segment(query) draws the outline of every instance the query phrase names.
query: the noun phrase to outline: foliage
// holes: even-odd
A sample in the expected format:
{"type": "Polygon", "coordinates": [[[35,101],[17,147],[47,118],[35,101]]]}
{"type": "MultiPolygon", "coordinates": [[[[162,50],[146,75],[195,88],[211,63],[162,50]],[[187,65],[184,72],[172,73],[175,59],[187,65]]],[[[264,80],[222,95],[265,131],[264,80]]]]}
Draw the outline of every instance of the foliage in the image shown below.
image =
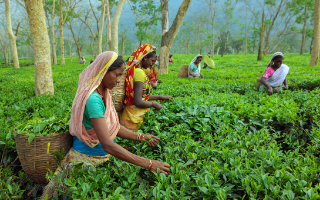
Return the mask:
{"type": "MultiPolygon", "coordinates": [[[[72,170],[72,175],[60,181],[65,185],[58,188],[60,194],[65,194],[75,199],[265,199],[318,199],[320,186],[319,169],[320,113],[319,109],[320,101],[320,89],[319,66],[309,67],[309,55],[285,54],[284,63],[290,67],[288,78],[289,90],[269,96],[265,93],[257,92],[255,86],[257,77],[262,75],[271,55],[269,55],[261,62],[256,62],[256,55],[227,55],[223,57],[214,57],[216,70],[201,70],[206,78],[199,80],[176,77],[181,64],[188,64],[195,55],[182,55],[174,54],[175,64],[170,65],[169,75],[158,75],[164,83],[159,85],[157,90],[153,91],[155,95],[172,95],[175,101],[161,102],[163,106],[160,111],[150,109],[140,132],[157,135],[161,140],[157,147],[149,147],[144,143],[138,143],[118,138],[116,142],[133,153],[146,158],[164,161],[171,165],[169,174],[151,173],[147,170],[112,157],[110,161],[101,166],[88,169],[81,165],[75,166],[72,170]]],[[[55,96],[34,96],[34,67],[24,67],[17,70],[10,68],[1,68],[0,91],[4,95],[0,96],[0,103],[3,108],[0,112],[0,147],[15,148],[12,136],[12,129],[25,121],[47,120],[53,117],[62,121],[69,111],[77,88],[78,76],[86,66],[67,61],[66,66],[53,66],[55,96]]],[[[1,169],[0,189],[9,190],[6,183],[10,176],[17,186],[12,187],[13,194],[18,194],[25,188],[18,187],[20,176],[10,170],[7,165],[1,169]]]]}
{"type": "Polygon", "coordinates": [[[132,6],[131,8],[134,14],[135,18],[135,25],[136,25],[138,29],[135,34],[136,34],[138,41],[140,41],[140,45],[144,38],[146,33],[148,32],[148,29],[155,25],[156,27],[158,23],[158,22],[161,18],[160,13],[161,15],[161,8],[160,4],[157,5],[154,1],[150,0],[130,0],[131,4],[132,2],[132,6]]]}

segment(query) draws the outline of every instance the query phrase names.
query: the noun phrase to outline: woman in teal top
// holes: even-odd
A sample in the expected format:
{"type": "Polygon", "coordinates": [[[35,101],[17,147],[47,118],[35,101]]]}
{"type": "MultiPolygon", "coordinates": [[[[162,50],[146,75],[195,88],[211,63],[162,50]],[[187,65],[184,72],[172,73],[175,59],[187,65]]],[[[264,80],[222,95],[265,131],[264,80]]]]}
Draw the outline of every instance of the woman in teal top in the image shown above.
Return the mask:
{"type": "Polygon", "coordinates": [[[202,60],[202,56],[200,54],[196,56],[192,61],[189,66],[188,71],[188,77],[191,78],[202,78],[204,77],[200,72],[200,68],[201,70],[200,64],[202,60]]]}
{"type": "Polygon", "coordinates": [[[108,92],[118,84],[125,68],[123,58],[114,52],[108,52],[104,52],[98,56],[94,62],[90,65],[80,74],[78,88],[73,104],[70,122],[70,134],[73,135],[73,146],[61,162],[55,173],[54,177],[43,190],[43,194],[40,199],[51,199],[57,192],[55,188],[59,186],[61,177],[68,175],[73,166],[81,163],[85,166],[98,166],[108,161],[111,155],[119,159],[147,169],[156,173],[158,168],[161,173],[168,174],[170,165],[160,161],[144,158],[133,154],[116,143],[116,137],[139,142],[144,141],[150,146],[156,146],[160,139],[154,135],[136,133],[131,131],[120,125],[119,120],[110,95],[108,92]]]}

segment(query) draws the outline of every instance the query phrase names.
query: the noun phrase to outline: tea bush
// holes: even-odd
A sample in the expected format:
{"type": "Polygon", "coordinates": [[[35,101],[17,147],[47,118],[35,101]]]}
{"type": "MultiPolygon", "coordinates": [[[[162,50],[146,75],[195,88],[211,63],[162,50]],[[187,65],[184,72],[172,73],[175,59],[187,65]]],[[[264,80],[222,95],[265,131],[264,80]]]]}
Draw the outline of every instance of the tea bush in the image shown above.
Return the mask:
{"type": "MultiPolygon", "coordinates": [[[[157,95],[172,95],[175,101],[164,102],[161,111],[150,109],[140,132],[157,135],[162,140],[157,147],[149,147],[145,144],[118,139],[117,143],[138,155],[151,159],[157,159],[169,163],[171,171],[167,176],[159,173],[153,174],[142,168],[113,158],[102,166],[83,171],[83,166],[79,165],[73,168],[72,176],[62,180],[65,187],[58,188],[60,194],[65,194],[75,199],[285,199],[319,199],[320,179],[319,175],[320,105],[320,76],[319,66],[312,67],[308,66],[310,55],[287,54],[284,61],[290,68],[288,78],[289,90],[269,96],[256,90],[256,77],[262,75],[271,56],[266,56],[262,62],[256,62],[256,55],[227,55],[223,57],[215,57],[216,70],[201,70],[206,78],[199,80],[177,77],[180,66],[189,63],[195,55],[174,55],[174,64],[170,65],[169,74],[159,75],[163,82],[153,93],[157,95]]],[[[34,96],[34,67],[23,67],[17,70],[2,67],[0,79],[0,107],[0,125],[1,171],[0,186],[0,194],[7,194],[4,198],[21,196],[24,190],[28,190],[22,182],[30,182],[22,172],[16,173],[20,169],[17,162],[13,162],[16,156],[12,130],[15,126],[20,132],[28,122],[29,126],[24,132],[47,134],[59,128],[62,131],[68,128],[69,111],[77,88],[78,76],[86,66],[67,60],[66,66],[52,66],[55,91],[54,97],[43,96],[39,97],[34,96]],[[9,189],[7,180],[15,184],[9,189]],[[57,120],[61,127],[55,127],[57,120]]]]}

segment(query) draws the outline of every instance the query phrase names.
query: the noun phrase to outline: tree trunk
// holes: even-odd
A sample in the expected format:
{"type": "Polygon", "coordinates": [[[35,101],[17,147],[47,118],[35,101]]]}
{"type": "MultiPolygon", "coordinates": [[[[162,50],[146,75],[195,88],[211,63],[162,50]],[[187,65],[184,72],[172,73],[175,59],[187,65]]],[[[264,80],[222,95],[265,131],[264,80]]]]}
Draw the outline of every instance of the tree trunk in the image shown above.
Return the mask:
{"type": "Polygon", "coordinates": [[[303,31],[302,36],[302,41],[300,53],[302,55],[304,51],[305,41],[306,30],[307,16],[307,3],[305,3],[305,6],[304,19],[303,31]]]}
{"type": "Polygon", "coordinates": [[[247,54],[247,35],[246,33],[245,40],[245,54],[247,54]]]}
{"type": "Polygon", "coordinates": [[[257,60],[259,61],[262,60],[263,48],[264,41],[265,29],[264,17],[265,15],[263,10],[262,17],[262,23],[260,35],[259,49],[258,56],[257,60]]]}
{"type": "Polygon", "coordinates": [[[211,51],[212,59],[214,56],[214,49],[215,45],[214,40],[214,21],[212,24],[212,38],[211,51]]]}
{"type": "Polygon", "coordinates": [[[230,27],[229,25],[226,39],[221,55],[222,58],[225,52],[228,40],[230,32],[230,27]]]}
{"type": "Polygon", "coordinates": [[[121,55],[124,56],[124,49],[125,37],[123,33],[122,38],[122,44],[121,48],[122,50],[121,55]]]}
{"type": "Polygon", "coordinates": [[[106,39],[107,43],[109,46],[109,50],[112,51],[111,46],[111,24],[110,13],[109,0],[106,0],[106,16],[107,20],[106,29],[106,39]]]}
{"type": "Polygon", "coordinates": [[[118,53],[118,25],[121,14],[123,7],[124,4],[126,0],[119,0],[117,6],[112,22],[111,33],[111,37],[112,39],[111,44],[111,48],[114,52],[118,53]]]}
{"type": "Polygon", "coordinates": [[[17,53],[16,40],[17,36],[15,35],[14,34],[12,30],[11,20],[10,5],[10,0],[5,0],[6,19],[6,26],[10,40],[12,53],[13,58],[14,68],[19,68],[18,51],[17,53]]]}
{"type": "MultiPolygon", "coordinates": [[[[170,28],[166,33],[162,35],[161,41],[160,56],[160,64],[158,73],[161,74],[166,73],[167,75],[168,71],[169,61],[168,59],[171,46],[177,34],[182,23],[184,17],[186,13],[191,2],[191,0],[183,0],[176,16],[170,28]]],[[[163,8],[163,5],[167,4],[168,0],[161,0],[161,5],[163,8]]],[[[165,16],[162,16],[162,20],[164,20],[165,16]]],[[[168,10],[168,5],[166,9],[168,10]]],[[[164,27],[162,27],[163,31],[164,27]]],[[[161,23],[164,24],[166,23],[161,23]]]]}
{"type": "Polygon", "coordinates": [[[52,95],[54,94],[54,89],[52,75],[50,59],[50,46],[44,12],[42,0],[24,0],[27,13],[28,14],[30,31],[31,31],[33,44],[35,64],[35,95],[42,95],[48,93],[52,95]]]}
{"type": "Polygon", "coordinates": [[[98,54],[101,54],[102,52],[102,41],[103,27],[104,23],[105,13],[106,0],[101,0],[101,12],[100,25],[98,35],[98,54]]]}
{"type": "Polygon", "coordinates": [[[189,41],[187,44],[187,52],[186,52],[188,56],[189,54],[189,41]]]}
{"type": "Polygon", "coordinates": [[[314,34],[313,45],[312,49],[310,65],[313,66],[317,65],[318,63],[320,47],[320,18],[319,20],[320,14],[320,0],[316,0],[315,2],[314,19],[314,34]]]}
{"type": "Polygon", "coordinates": [[[65,57],[64,46],[63,31],[63,17],[62,4],[62,0],[60,0],[60,19],[59,23],[60,27],[60,34],[61,50],[61,65],[65,65],[65,57]]]}
{"type": "Polygon", "coordinates": [[[53,64],[56,65],[57,65],[57,60],[56,51],[55,47],[56,48],[55,34],[54,31],[54,21],[55,13],[54,15],[55,7],[55,0],[53,0],[53,6],[51,16],[51,21],[52,25],[51,26],[52,42],[52,52],[53,64]]]}
{"type": "Polygon", "coordinates": [[[69,25],[70,30],[73,36],[74,41],[76,45],[78,56],[80,60],[81,58],[81,49],[79,44],[79,40],[78,42],[77,40],[74,33],[72,26],[72,22],[70,22],[69,25]]]}
{"type": "Polygon", "coordinates": [[[311,38],[310,46],[309,51],[310,55],[312,52],[312,48],[313,42],[313,38],[311,38]]]}
{"type": "Polygon", "coordinates": [[[162,19],[162,35],[163,35],[167,32],[169,28],[168,9],[168,1],[164,0],[166,1],[161,1],[161,5],[162,19]]]}

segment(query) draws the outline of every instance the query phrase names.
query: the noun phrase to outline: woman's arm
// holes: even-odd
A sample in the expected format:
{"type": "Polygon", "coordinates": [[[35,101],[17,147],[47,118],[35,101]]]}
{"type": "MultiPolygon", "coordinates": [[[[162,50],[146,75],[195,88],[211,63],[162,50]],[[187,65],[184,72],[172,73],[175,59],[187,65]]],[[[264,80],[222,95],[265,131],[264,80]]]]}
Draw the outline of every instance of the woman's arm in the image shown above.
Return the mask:
{"type": "Polygon", "coordinates": [[[285,87],[285,88],[283,89],[288,90],[287,78],[286,80],[286,77],[283,83],[285,87]]]}
{"type": "MultiPolygon", "coordinates": [[[[129,130],[126,128],[122,126],[121,126],[119,131],[117,135],[118,136],[124,139],[126,139],[134,141],[139,141],[139,139],[139,137],[138,139],[139,134],[129,130]]],[[[142,139],[141,137],[140,139],[148,141],[148,145],[151,146],[156,146],[160,139],[158,137],[151,135],[147,134],[149,135],[143,135],[142,139]],[[152,138],[152,140],[148,140],[151,138],[152,138]]]]}
{"type": "Polygon", "coordinates": [[[143,87],[143,83],[139,81],[136,81],[134,84],[134,104],[136,107],[143,108],[150,108],[154,106],[157,110],[160,110],[162,106],[159,103],[155,102],[149,102],[145,101],[142,99],[143,87]]]}
{"type": "Polygon", "coordinates": [[[154,95],[150,95],[149,100],[166,100],[173,99],[173,97],[169,96],[164,96],[154,95]]]}
{"type": "MultiPolygon", "coordinates": [[[[104,118],[91,118],[90,120],[99,140],[105,152],[106,152],[122,160],[148,169],[150,165],[150,160],[136,155],[131,153],[117,144],[112,141],[111,141],[109,132],[108,127],[106,123],[104,118]]],[[[152,171],[156,172],[158,167],[162,173],[167,174],[169,171],[170,164],[164,163],[154,160],[152,160],[152,164],[151,171],[152,171]]]]}
{"type": "Polygon", "coordinates": [[[192,69],[190,67],[189,74],[194,77],[196,76],[192,73],[192,69]]]}
{"type": "Polygon", "coordinates": [[[268,95],[272,95],[273,94],[273,90],[271,86],[266,82],[266,78],[264,77],[261,78],[261,83],[267,87],[268,89],[268,95]]]}

